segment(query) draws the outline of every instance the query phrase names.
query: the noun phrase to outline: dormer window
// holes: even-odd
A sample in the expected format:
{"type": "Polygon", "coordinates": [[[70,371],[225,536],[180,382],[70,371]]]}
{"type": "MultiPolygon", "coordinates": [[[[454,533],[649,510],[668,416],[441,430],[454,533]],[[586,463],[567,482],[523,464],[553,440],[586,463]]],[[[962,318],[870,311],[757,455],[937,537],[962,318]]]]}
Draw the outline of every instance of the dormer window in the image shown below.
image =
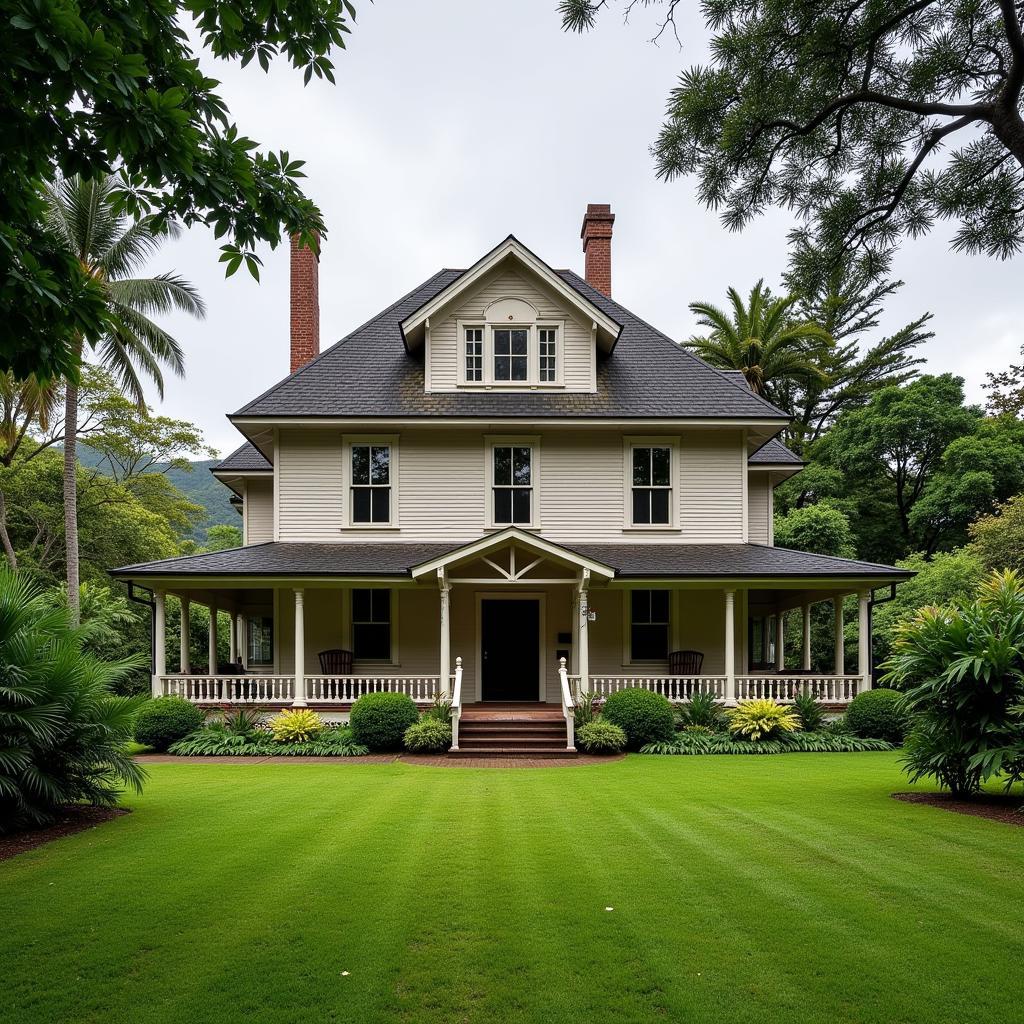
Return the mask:
{"type": "Polygon", "coordinates": [[[465,380],[469,383],[478,383],[483,381],[483,365],[484,361],[483,344],[484,329],[480,327],[465,327],[464,332],[465,356],[465,380]]]}
{"type": "Polygon", "coordinates": [[[552,327],[538,328],[539,380],[543,383],[555,383],[557,379],[557,329],[552,327]]]}
{"type": "Polygon", "coordinates": [[[495,382],[524,382],[528,381],[529,359],[529,341],[530,329],[493,328],[492,333],[495,382]]]}

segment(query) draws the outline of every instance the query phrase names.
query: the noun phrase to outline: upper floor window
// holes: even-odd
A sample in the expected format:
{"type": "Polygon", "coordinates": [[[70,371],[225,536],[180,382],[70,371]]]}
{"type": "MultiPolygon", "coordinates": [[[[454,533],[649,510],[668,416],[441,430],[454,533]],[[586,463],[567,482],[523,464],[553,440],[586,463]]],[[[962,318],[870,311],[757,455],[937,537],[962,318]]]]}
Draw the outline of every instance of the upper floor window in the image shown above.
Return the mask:
{"type": "Polygon", "coordinates": [[[483,337],[484,331],[482,327],[466,327],[464,339],[465,349],[465,378],[467,382],[481,382],[483,378],[483,366],[484,362],[483,347],[483,337]]]}
{"type": "Polygon", "coordinates": [[[631,449],[631,494],[632,524],[636,526],[659,525],[669,526],[672,522],[672,447],[665,445],[634,445],[631,449]]]}
{"type": "Polygon", "coordinates": [[[532,521],[533,473],[533,448],[528,445],[509,445],[495,444],[492,449],[493,466],[492,481],[493,508],[492,513],[493,522],[497,525],[529,525],[532,521]]]}
{"type": "Polygon", "coordinates": [[[524,328],[520,329],[508,328],[494,328],[493,336],[494,380],[498,382],[524,382],[528,381],[529,357],[529,330],[524,328]]]}
{"type": "Polygon", "coordinates": [[[539,344],[538,354],[539,358],[539,378],[542,383],[554,383],[557,379],[557,330],[553,328],[540,328],[538,332],[539,344]]]}
{"type": "Polygon", "coordinates": [[[392,596],[390,590],[377,588],[352,589],[352,627],[353,657],[360,660],[390,661],[392,657],[392,596]]]}
{"type": "Polygon", "coordinates": [[[365,444],[353,443],[351,447],[351,518],[353,523],[378,524],[389,524],[391,520],[391,446],[387,444],[365,444]]]}

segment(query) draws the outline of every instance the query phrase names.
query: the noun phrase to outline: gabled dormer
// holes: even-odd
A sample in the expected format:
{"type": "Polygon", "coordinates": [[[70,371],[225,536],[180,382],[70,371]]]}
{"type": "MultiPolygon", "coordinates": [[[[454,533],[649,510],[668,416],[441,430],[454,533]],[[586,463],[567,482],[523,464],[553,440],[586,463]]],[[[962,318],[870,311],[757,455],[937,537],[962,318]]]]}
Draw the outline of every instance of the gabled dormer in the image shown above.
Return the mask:
{"type": "Polygon", "coordinates": [[[598,357],[612,352],[622,326],[511,235],[404,320],[401,327],[407,350],[417,355],[422,349],[424,364],[424,392],[539,391],[596,393],[598,357]]]}

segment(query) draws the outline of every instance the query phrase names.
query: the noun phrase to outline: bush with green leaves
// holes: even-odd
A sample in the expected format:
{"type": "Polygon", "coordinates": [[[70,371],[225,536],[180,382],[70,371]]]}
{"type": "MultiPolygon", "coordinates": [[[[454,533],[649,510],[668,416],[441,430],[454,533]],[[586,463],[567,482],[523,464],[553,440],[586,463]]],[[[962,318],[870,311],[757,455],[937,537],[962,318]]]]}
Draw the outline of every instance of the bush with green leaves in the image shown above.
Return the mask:
{"type": "Polygon", "coordinates": [[[350,716],[350,723],[354,739],[372,751],[397,751],[402,749],[404,734],[409,727],[419,721],[419,713],[412,699],[406,694],[391,692],[377,692],[363,695],[353,705],[350,716]]]}
{"type": "Polygon", "coordinates": [[[683,730],[698,728],[713,732],[723,729],[726,723],[725,709],[715,694],[708,692],[697,692],[688,701],[675,705],[674,709],[678,727],[683,730]]]}
{"type": "Polygon", "coordinates": [[[776,739],[782,734],[796,732],[799,728],[799,720],[792,709],[769,699],[756,699],[742,702],[728,712],[729,729],[738,739],[754,742],[776,739]]]}
{"type": "Polygon", "coordinates": [[[102,660],[89,652],[90,626],[73,626],[66,606],[53,607],[36,586],[6,567],[0,569],[0,834],[53,822],[63,805],[81,801],[104,806],[114,805],[124,785],[140,791],[146,772],[125,752],[143,698],[113,695],[111,687],[141,664],[138,658],[115,662],[102,660]]]}
{"type": "Polygon", "coordinates": [[[348,727],[327,725],[310,740],[302,742],[276,742],[267,729],[258,729],[249,733],[235,732],[227,721],[215,721],[171,746],[168,752],[182,756],[295,756],[350,757],[367,755],[367,747],[355,742],[348,727]]]}
{"type": "Polygon", "coordinates": [[[910,724],[902,759],[912,781],[930,777],[957,796],[973,796],[986,780],[1004,773],[1012,781],[1016,767],[1024,758],[1024,723],[1015,710],[1024,698],[1024,585],[1014,572],[994,573],[979,587],[976,598],[959,606],[926,607],[898,629],[892,655],[884,665],[886,678],[900,688],[910,724]]]}
{"type": "Polygon", "coordinates": [[[855,696],[846,710],[845,719],[848,730],[856,736],[879,738],[895,744],[902,744],[907,726],[907,718],[901,695],[893,689],[876,688],[864,691],[855,696]]]}
{"type": "Polygon", "coordinates": [[[641,688],[627,688],[611,694],[606,700],[602,709],[602,717],[607,721],[621,728],[627,736],[627,749],[636,750],[648,743],[671,740],[675,732],[674,713],[671,703],[663,696],[641,688]]]}
{"type": "Polygon", "coordinates": [[[451,701],[442,694],[435,694],[434,699],[429,707],[423,713],[423,718],[432,718],[450,726],[451,716],[451,701]]]}
{"type": "Polygon", "coordinates": [[[578,730],[598,717],[600,706],[600,697],[595,693],[581,691],[577,696],[574,702],[574,728],[578,730]]]}
{"type": "Polygon", "coordinates": [[[284,709],[269,721],[268,726],[274,740],[279,743],[304,743],[314,740],[325,727],[323,719],[313,710],[306,708],[284,709]]]}
{"type": "Polygon", "coordinates": [[[829,732],[782,732],[769,739],[750,740],[724,733],[694,732],[681,731],[672,741],[648,744],[640,749],[642,754],[675,755],[719,754],[725,755],[852,752],[891,750],[892,745],[882,740],[829,732]]]}
{"type": "Polygon", "coordinates": [[[627,736],[623,729],[609,721],[600,718],[596,718],[580,727],[575,734],[575,746],[588,753],[595,754],[610,754],[622,752],[627,743],[627,736]]]}
{"type": "Polygon", "coordinates": [[[826,710],[823,704],[811,695],[801,693],[794,698],[793,709],[799,720],[800,728],[807,732],[816,732],[825,728],[826,722],[826,710]]]}
{"type": "Polygon", "coordinates": [[[404,733],[403,741],[405,746],[410,752],[419,753],[439,753],[447,751],[451,747],[452,733],[450,722],[444,722],[426,713],[419,721],[409,726],[404,733]]]}
{"type": "Polygon", "coordinates": [[[204,712],[194,704],[178,696],[167,696],[154,699],[144,704],[138,714],[135,724],[135,738],[137,742],[161,752],[165,751],[173,744],[201,727],[205,718],[204,712]]]}

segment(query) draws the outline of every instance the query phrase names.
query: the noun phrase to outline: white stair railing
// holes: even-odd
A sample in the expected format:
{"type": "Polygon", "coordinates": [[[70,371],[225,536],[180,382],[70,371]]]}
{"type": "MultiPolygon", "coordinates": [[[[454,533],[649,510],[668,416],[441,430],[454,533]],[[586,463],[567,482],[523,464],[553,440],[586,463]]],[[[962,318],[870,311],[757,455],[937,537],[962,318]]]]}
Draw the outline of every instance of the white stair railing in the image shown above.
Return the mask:
{"type": "Polygon", "coordinates": [[[463,670],[461,657],[457,657],[455,663],[455,670],[452,691],[452,697],[450,709],[452,736],[452,744],[451,749],[456,752],[459,748],[459,722],[461,714],[461,695],[463,670]]]}
{"type": "Polygon", "coordinates": [[[562,711],[566,722],[566,743],[567,751],[575,752],[574,733],[575,705],[566,666],[566,658],[562,656],[559,660],[559,675],[561,690],[562,711]]]}

